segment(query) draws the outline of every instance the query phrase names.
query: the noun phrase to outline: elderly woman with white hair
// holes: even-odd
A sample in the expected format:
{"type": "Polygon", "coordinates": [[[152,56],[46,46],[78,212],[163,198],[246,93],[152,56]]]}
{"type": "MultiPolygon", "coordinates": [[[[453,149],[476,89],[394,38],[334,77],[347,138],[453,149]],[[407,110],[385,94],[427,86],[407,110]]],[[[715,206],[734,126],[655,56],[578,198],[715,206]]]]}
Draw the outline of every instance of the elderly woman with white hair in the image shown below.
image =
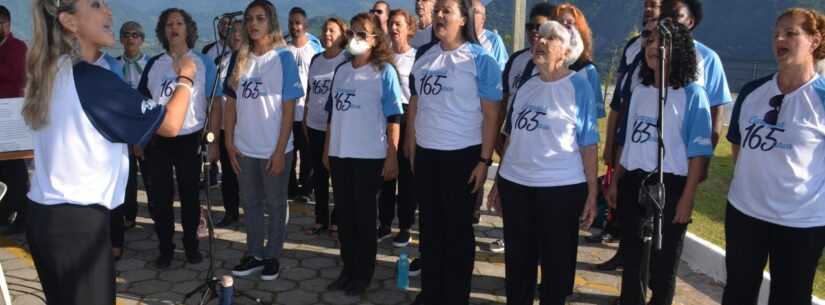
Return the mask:
{"type": "Polygon", "coordinates": [[[578,241],[578,227],[589,226],[596,215],[597,175],[597,145],[599,138],[593,91],[586,77],[567,68],[579,57],[581,50],[574,51],[576,32],[550,20],[539,28],[541,37],[532,50],[532,57],[539,72],[524,78],[519,85],[508,111],[505,128],[509,135],[504,147],[503,158],[491,198],[498,210],[503,211],[504,237],[507,248],[505,259],[507,304],[532,304],[536,287],[536,267],[541,262],[542,273],[541,304],[562,304],[573,291],[578,241]]]}

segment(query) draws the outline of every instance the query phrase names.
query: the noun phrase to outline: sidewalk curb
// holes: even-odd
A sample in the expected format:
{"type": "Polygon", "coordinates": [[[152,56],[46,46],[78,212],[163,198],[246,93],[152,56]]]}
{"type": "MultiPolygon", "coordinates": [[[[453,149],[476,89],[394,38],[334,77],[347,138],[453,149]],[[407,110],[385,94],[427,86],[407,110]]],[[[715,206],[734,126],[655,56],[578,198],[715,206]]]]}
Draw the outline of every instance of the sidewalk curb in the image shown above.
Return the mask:
{"type": "MultiPolygon", "coordinates": [[[[726,279],[725,258],[725,251],[720,247],[689,232],[688,232],[684,243],[684,247],[681,259],[687,263],[689,267],[695,271],[706,275],[720,283],[725,283],[726,279]]],[[[758,305],[767,305],[771,280],[768,272],[763,272],[763,278],[761,286],[758,305]]],[[[819,305],[825,305],[825,301],[816,297],[812,296],[812,304],[819,305]]]]}

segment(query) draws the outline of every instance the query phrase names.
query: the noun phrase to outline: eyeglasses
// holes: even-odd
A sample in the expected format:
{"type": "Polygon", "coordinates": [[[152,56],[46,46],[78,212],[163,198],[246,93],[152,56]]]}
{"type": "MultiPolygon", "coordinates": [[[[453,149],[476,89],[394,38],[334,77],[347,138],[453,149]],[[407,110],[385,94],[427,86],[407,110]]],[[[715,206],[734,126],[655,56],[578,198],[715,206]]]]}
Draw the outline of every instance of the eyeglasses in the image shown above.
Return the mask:
{"type": "Polygon", "coordinates": [[[775,96],[770,99],[769,104],[773,109],[767,112],[764,116],[763,121],[771,125],[776,125],[778,120],[778,116],[785,96],[784,94],[780,94],[775,96]]]}
{"type": "Polygon", "coordinates": [[[347,30],[345,34],[348,38],[356,37],[362,40],[366,40],[368,37],[372,37],[376,34],[372,34],[365,31],[357,31],[347,30]]]}
{"type": "Polygon", "coordinates": [[[538,31],[541,25],[542,24],[529,22],[525,24],[525,29],[527,32],[531,32],[538,31]]]}
{"type": "Polygon", "coordinates": [[[368,11],[370,12],[368,13],[379,15],[383,15],[383,10],[377,9],[372,9],[368,11]]]}
{"type": "Polygon", "coordinates": [[[136,39],[141,38],[143,38],[143,35],[139,33],[135,32],[126,32],[121,34],[121,38],[127,39],[130,38],[136,39]]]}

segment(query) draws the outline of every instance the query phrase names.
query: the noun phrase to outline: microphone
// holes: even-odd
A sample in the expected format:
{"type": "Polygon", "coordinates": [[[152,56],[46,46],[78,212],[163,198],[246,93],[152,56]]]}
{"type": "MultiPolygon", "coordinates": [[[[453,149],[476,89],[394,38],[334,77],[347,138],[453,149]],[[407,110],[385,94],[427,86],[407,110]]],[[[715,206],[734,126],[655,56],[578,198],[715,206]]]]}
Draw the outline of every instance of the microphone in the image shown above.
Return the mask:
{"type": "Polygon", "coordinates": [[[235,18],[235,17],[243,15],[243,12],[241,11],[237,11],[233,12],[225,13],[217,17],[216,18],[216,19],[229,18],[235,18]]]}
{"type": "Polygon", "coordinates": [[[657,29],[660,34],[663,38],[668,38],[672,37],[672,33],[668,25],[669,23],[668,21],[667,24],[665,18],[657,23],[657,29]]]}

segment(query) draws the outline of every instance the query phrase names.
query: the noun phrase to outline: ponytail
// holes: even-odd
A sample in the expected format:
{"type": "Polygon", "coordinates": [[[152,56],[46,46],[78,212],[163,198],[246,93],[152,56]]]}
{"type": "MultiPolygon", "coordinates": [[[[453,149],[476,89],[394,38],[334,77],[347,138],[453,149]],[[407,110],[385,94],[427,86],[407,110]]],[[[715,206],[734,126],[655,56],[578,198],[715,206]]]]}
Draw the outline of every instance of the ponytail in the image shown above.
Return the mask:
{"type": "Polygon", "coordinates": [[[58,19],[60,13],[74,14],[75,10],[74,6],[75,0],[34,0],[32,8],[32,44],[28,51],[26,62],[26,78],[25,99],[22,111],[22,116],[29,127],[35,130],[42,128],[47,124],[51,98],[60,59],[63,55],[70,55],[73,61],[79,60],[79,53],[76,41],[68,32],[64,30],[58,19]]]}

